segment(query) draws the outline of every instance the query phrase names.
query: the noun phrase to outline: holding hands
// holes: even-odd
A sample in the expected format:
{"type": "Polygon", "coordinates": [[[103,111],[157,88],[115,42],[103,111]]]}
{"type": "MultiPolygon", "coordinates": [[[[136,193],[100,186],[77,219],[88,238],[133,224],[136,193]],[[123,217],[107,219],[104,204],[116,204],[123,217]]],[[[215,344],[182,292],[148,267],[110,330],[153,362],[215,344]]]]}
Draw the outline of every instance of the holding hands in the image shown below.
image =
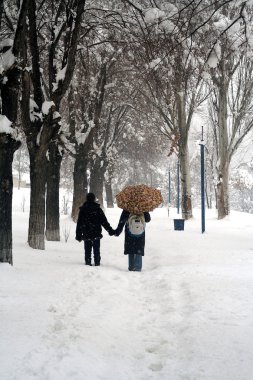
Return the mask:
{"type": "Polygon", "coordinates": [[[110,236],[119,236],[119,232],[116,228],[115,230],[111,228],[108,232],[110,236]]]}
{"type": "Polygon", "coordinates": [[[111,229],[108,230],[109,235],[111,236],[115,235],[115,230],[111,228],[111,229]]]}

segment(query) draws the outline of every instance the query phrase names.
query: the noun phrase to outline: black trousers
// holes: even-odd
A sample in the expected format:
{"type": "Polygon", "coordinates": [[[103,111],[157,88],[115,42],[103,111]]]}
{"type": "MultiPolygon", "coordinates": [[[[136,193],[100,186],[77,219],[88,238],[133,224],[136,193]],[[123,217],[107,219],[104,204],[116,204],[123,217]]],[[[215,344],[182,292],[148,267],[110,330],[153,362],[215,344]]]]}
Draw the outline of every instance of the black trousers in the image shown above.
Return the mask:
{"type": "Polygon", "coordinates": [[[93,248],[94,259],[95,265],[99,265],[100,263],[101,258],[100,255],[100,239],[96,239],[94,240],[86,240],[84,241],[85,257],[85,263],[89,265],[91,264],[91,260],[92,248],[93,248]]]}

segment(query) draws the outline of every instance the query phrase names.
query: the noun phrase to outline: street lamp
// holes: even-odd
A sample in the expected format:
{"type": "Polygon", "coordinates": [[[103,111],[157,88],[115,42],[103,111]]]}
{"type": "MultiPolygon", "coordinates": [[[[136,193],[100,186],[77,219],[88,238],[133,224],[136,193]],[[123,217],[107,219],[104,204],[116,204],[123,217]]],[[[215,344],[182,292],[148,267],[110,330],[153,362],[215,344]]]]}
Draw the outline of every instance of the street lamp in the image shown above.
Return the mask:
{"type": "Polygon", "coordinates": [[[203,125],[202,128],[202,133],[200,145],[201,164],[201,232],[204,233],[205,231],[205,175],[204,156],[204,147],[205,149],[203,134],[203,125]]]}

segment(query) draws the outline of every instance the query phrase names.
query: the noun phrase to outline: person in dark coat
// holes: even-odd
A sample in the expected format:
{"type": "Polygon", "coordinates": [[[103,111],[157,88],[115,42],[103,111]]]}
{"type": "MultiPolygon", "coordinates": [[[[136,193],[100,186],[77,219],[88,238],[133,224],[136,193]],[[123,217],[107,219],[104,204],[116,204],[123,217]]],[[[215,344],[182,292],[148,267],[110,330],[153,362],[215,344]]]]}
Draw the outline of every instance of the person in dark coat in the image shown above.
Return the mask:
{"type": "MultiPolygon", "coordinates": [[[[145,230],[142,235],[138,236],[134,236],[130,233],[128,224],[128,220],[130,215],[130,212],[123,210],[120,217],[118,225],[115,231],[115,236],[119,236],[125,225],[125,231],[124,254],[128,255],[129,271],[141,271],[142,267],[142,256],[144,256],[145,238],[145,230]]],[[[145,223],[150,222],[151,218],[149,212],[144,212],[145,223]]]]}
{"type": "Polygon", "coordinates": [[[91,266],[91,259],[92,247],[93,249],[95,266],[99,266],[101,261],[100,250],[100,239],[103,237],[102,232],[102,225],[106,230],[111,237],[115,232],[110,225],[104,213],[99,204],[95,202],[95,195],[92,193],[88,193],[86,197],[86,201],[80,208],[76,229],[76,239],[80,242],[84,239],[85,260],[85,264],[91,266]]]}

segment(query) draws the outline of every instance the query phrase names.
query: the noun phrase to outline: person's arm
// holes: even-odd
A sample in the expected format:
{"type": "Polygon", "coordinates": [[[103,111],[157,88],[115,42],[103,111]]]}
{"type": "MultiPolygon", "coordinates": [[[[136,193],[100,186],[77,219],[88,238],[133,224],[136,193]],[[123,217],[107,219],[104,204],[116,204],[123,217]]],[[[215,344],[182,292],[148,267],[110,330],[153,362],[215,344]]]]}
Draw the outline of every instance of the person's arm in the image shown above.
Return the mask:
{"type": "Polygon", "coordinates": [[[120,217],[118,225],[115,231],[116,236],[119,236],[123,229],[125,224],[127,221],[130,213],[128,211],[124,210],[123,210],[120,217]]]}
{"type": "Polygon", "coordinates": [[[150,222],[151,218],[151,217],[149,212],[144,212],[144,216],[145,220],[146,223],[150,222]]]}
{"type": "Polygon", "coordinates": [[[100,215],[101,224],[109,234],[110,236],[114,235],[114,231],[115,232],[112,228],[107,219],[102,209],[99,209],[100,215]]]}
{"type": "Polygon", "coordinates": [[[81,228],[82,222],[82,212],[80,209],[79,213],[76,227],[76,240],[80,242],[82,239],[82,232],[81,228]]]}

